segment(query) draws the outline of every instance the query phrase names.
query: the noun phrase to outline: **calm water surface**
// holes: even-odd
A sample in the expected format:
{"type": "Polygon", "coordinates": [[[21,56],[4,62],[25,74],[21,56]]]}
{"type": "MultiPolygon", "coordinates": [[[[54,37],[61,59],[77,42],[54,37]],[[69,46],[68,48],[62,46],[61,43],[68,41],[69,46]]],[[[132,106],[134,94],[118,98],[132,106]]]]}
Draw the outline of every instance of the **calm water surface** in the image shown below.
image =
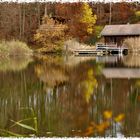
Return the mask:
{"type": "Polygon", "coordinates": [[[34,58],[14,58],[0,59],[0,136],[10,136],[14,135],[31,136],[41,136],[50,137],[54,136],[61,137],[86,137],[84,136],[95,137],[99,136],[104,137],[112,136],[115,137],[136,137],[140,136],[140,61],[140,56],[136,55],[120,56],[89,57],[59,56],[52,56],[38,56],[34,58]]]}

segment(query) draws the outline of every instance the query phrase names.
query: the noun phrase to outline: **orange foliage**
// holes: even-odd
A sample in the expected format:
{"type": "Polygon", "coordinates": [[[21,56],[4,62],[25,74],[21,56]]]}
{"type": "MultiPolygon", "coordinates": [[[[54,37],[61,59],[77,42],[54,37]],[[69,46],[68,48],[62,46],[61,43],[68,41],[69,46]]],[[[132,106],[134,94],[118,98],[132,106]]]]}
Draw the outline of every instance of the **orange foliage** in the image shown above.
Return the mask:
{"type": "MultiPolygon", "coordinates": [[[[63,4],[56,4],[55,9],[55,14],[58,16],[62,17],[69,20],[68,21],[67,23],[69,28],[69,35],[75,38],[77,38],[80,40],[78,41],[83,41],[89,38],[89,32],[88,34],[87,30],[89,26],[89,25],[88,21],[87,23],[81,22],[81,18],[83,18],[84,9],[83,8],[84,4],[82,3],[67,3],[63,4]]],[[[89,18],[92,19],[92,18],[93,17],[89,18]]],[[[96,22],[96,19],[95,20],[96,22]]],[[[94,25],[94,22],[93,23],[94,25]]]]}

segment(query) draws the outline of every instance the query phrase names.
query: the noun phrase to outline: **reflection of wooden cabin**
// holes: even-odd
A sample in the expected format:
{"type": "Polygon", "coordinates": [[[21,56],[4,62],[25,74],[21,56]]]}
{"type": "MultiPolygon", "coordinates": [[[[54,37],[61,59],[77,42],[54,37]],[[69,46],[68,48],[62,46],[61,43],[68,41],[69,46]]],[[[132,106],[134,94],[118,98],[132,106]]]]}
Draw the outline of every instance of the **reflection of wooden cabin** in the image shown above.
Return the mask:
{"type": "Polygon", "coordinates": [[[101,36],[105,37],[104,38],[105,44],[110,44],[114,43],[118,45],[122,45],[122,44],[124,40],[125,39],[131,37],[139,37],[140,35],[140,24],[126,24],[124,25],[106,25],[103,30],[102,29],[101,36]]]}
{"type": "Polygon", "coordinates": [[[103,75],[107,78],[117,78],[121,79],[122,77],[122,79],[131,78],[140,78],[140,72],[139,68],[104,68],[103,71],[103,75]]]}

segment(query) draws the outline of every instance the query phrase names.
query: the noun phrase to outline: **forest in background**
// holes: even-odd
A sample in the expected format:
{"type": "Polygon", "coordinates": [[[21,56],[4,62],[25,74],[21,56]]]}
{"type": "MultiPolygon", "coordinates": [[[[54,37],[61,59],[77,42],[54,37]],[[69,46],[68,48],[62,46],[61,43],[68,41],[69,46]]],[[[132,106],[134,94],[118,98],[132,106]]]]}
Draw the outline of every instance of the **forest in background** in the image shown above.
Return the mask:
{"type": "MultiPolygon", "coordinates": [[[[80,26],[76,21],[76,15],[80,13],[81,12],[79,6],[80,8],[81,3],[62,3],[64,4],[58,3],[41,3],[37,2],[35,3],[0,3],[0,39],[10,40],[13,39],[17,39],[25,42],[29,44],[33,44],[35,42],[34,41],[33,37],[36,32],[36,31],[42,23],[43,16],[46,14],[50,16],[55,20],[59,21],[65,24],[66,23],[72,26],[72,24],[76,27],[74,28],[70,28],[71,32],[70,33],[74,35],[79,37],[80,33],[74,30],[78,27],[80,31],[80,26]]],[[[120,3],[89,3],[89,4],[92,9],[93,15],[94,13],[97,17],[97,18],[94,35],[97,36],[101,30],[104,25],[111,24],[116,24],[139,23],[140,19],[140,4],[138,3],[130,3],[122,2],[120,3]]],[[[81,29],[83,28],[82,26],[81,29]]]]}

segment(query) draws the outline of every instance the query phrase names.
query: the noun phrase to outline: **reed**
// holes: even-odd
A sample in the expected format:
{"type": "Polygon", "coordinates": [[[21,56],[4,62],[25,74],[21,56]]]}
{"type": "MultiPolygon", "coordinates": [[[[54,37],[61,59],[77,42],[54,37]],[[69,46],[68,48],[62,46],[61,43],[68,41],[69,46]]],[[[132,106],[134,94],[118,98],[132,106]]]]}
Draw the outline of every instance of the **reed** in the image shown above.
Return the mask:
{"type": "Polygon", "coordinates": [[[29,110],[31,112],[31,116],[28,118],[23,119],[18,121],[11,120],[12,123],[13,121],[13,125],[10,126],[10,128],[12,128],[17,126],[27,130],[31,132],[32,133],[27,135],[23,134],[18,134],[8,130],[2,129],[0,129],[0,135],[6,137],[28,137],[37,136],[38,134],[38,124],[37,117],[34,110],[32,109],[34,108],[20,108],[23,110],[29,110]],[[28,121],[33,121],[34,126],[26,125],[28,124],[24,123],[28,121]]]}

